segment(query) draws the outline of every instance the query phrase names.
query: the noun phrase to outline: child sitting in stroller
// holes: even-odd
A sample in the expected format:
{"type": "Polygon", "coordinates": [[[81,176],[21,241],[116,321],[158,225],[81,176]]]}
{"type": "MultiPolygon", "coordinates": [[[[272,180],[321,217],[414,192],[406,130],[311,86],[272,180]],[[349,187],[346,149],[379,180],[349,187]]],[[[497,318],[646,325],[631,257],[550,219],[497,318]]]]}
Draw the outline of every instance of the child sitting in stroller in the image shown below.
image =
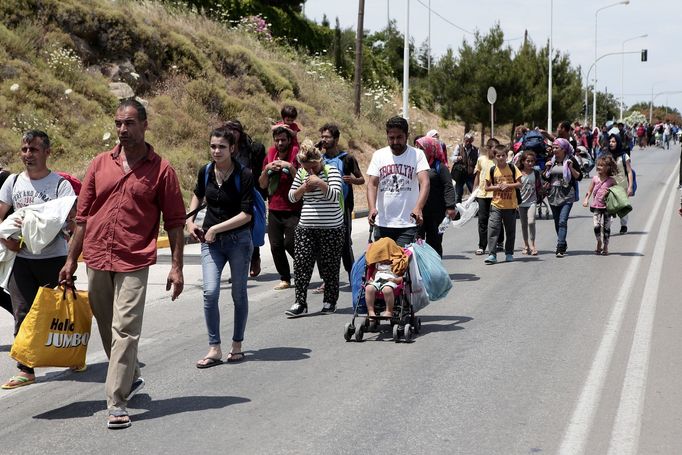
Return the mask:
{"type": "Polygon", "coordinates": [[[372,244],[366,254],[366,263],[371,276],[365,287],[365,299],[369,317],[376,317],[375,304],[378,294],[381,293],[386,306],[385,310],[380,313],[381,317],[392,317],[396,295],[399,291],[399,287],[403,282],[402,276],[406,271],[408,264],[408,258],[404,251],[391,238],[382,238],[372,244]]]}
{"type": "Polygon", "coordinates": [[[376,317],[375,306],[376,292],[382,292],[386,306],[385,311],[381,312],[379,316],[386,317],[392,317],[395,298],[394,291],[403,280],[402,278],[395,275],[391,270],[391,260],[386,260],[375,264],[375,273],[365,288],[365,297],[369,317],[376,317]]]}

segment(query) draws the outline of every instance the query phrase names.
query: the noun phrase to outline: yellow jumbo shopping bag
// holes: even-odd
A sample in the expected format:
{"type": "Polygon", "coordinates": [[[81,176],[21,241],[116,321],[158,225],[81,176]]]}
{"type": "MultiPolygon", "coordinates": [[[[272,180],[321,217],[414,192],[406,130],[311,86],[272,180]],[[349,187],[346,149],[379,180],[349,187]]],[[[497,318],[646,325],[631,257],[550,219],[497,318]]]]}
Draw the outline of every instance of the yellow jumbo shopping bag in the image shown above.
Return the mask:
{"type": "Polygon", "coordinates": [[[80,367],[85,365],[86,353],[91,331],[92,315],[87,292],[72,289],[40,287],[29,312],[22,323],[18,334],[11,348],[10,357],[29,367],[80,367]]]}

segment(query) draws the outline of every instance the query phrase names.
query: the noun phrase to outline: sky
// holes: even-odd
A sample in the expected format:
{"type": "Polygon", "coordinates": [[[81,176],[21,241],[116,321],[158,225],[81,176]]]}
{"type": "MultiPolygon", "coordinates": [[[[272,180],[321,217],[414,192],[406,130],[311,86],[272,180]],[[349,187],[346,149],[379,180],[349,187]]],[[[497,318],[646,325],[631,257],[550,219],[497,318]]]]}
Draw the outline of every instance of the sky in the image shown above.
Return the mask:
{"type": "MultiPolygon", "coordinates": [[[[477,30],[484,34],[498,21],[509,44],[515,50],[521,45],[524,32],[528,31],[530,39],[539,46],[544,46],[552,33],[554,49],[568,55],[574,67],[581,66],[583,78],[595,60],[595,12],[597,16],[597,57],[614,52],[634,51],[638,54],[607,56],[597,62],[597,87],[599,91],[608,91],[620,99],[622,74],[623,100],[626,106],[641,101],[650,102],[651,93],[676,92],[657,95],[654,104],[670,106],[682,111],[682,60],[676,45],[679,41],[682,3],[678,0],[630,0],[629,4],[612,6],[616,0],[365,0],[364,28],[375,31],[385,28],[389,17],[396,20],[401,33],[405,31],[406,1],[410,2],[410,15],[409,34],[418,47],[427,39],[429,15],[426,5],[431,4],[431,47],[437,60],[450,46],[456,53],[463,39],[472,40],[473,35],[451,25],[438,16],[469,32],[477,30]],[[640,62],[639,50],[648,48],[648,62],[640,62]],[[553,27],[550,26],[550,7],[553,1],[553,27]],[[649,36],[622,43],[645,34],[649,36]]],[[[325,13],[332,24],[337,16],[342,27],[356,29],[359,1],[307,0],[304,11],[307,17],[320,23],[325,13]]]]}

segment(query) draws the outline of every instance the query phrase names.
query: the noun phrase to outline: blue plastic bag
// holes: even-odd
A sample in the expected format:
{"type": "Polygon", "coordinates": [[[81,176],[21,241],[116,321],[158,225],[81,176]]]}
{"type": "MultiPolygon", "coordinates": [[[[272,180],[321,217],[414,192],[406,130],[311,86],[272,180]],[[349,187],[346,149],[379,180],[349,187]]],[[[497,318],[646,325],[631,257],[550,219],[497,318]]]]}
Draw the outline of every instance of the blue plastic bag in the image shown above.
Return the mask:
{"type": "Polygon", "coordinates": [[[366,270],[366,265],[365,252],[355,261],[351,270],[352,305],[355,310],[358,305],[360,307],[356,309],[358,313],[367,313],[365,295],[362,284],[366,270]]]}
{"type": "Polygon", "coordinates": [[[446,297],[452,285],[449,275],[443,266],[441,258],[433,248],[424,242],[417,242],[412,244],[417,265],[422,278],[423,284],[431,301],[439,300],[446,297]]]}

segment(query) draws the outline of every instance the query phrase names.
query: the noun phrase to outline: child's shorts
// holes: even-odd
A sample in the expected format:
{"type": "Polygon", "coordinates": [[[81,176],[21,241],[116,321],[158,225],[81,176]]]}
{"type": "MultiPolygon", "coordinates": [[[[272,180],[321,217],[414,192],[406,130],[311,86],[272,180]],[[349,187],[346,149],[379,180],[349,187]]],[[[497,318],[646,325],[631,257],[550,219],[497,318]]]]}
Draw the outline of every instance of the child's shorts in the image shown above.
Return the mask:
{"type": "Polygon", "coordinates": [[[372,286],[378,291],[382,291],[385,287],[389,287],[393,289],[396,289],[398,285],[392,281],[381,278],[374,280],[368,284],[372,286]]]}

